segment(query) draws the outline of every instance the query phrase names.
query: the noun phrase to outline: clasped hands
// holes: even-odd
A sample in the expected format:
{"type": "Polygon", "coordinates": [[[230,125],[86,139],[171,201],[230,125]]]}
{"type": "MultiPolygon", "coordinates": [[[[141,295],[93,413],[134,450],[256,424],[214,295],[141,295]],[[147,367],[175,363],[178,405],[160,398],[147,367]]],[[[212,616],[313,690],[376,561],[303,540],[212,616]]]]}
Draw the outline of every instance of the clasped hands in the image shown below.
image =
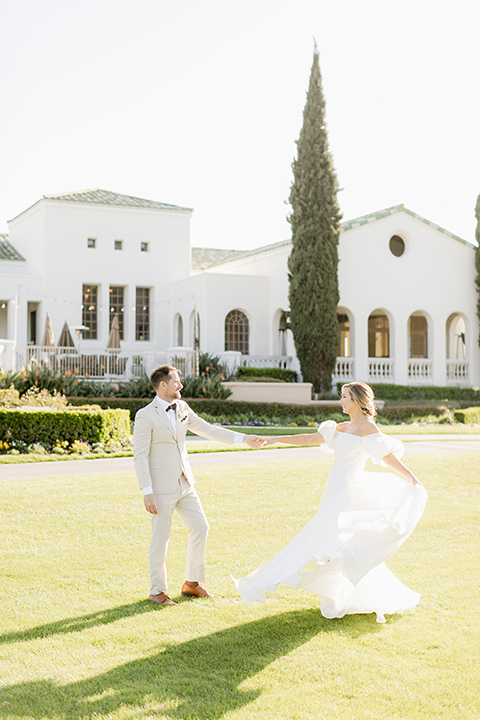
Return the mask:
{"type": "Polygon", "coordinates": [[[270,437],[250,435],[245,435],[243,442],[249,446],[255,449],[259,449],[275,443],[276,441],[274,437],[270,437]]]}

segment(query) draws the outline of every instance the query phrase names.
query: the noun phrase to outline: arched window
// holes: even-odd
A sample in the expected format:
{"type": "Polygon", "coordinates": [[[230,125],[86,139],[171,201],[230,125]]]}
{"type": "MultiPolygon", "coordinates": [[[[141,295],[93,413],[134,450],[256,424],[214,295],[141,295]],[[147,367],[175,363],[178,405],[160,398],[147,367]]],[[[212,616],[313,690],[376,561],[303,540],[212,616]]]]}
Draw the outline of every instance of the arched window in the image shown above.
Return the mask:
{"type": "Polygon", "coordinates": [[[182,316],[178,313],[176,324],[176,341],[177,339],[176,345],[179,347],[183,346],[183,321],[182,316]]]}
{"type": "Polygon", "coordinates": [[[348,316],[346,313],[342,313],[338,312],[337,317],[339,326],[339,330],[340,338],[339,345],[337,349],[337,357],[351,357],[350,344],[350,321],[348,316]]]}
{"type": "Polygon", "coordinates": [[[390,357],[390,330],[388,317],[381,311],[376,311],[370,315],[368,322],[368,352],[370,358],[386,358],[390,357]]]}
{"type": "Polygon", "coordinates": [[[249,355],[249,322],[247,316],[242,311],[235,309],[228,313],[225,320],[225,351],[235,351],[240,352],[245,355],[249,355]]]}
{"type": "Polygon", "coordinates": [[[422,314],[412,314],[409,319],[410,358],[428,358],[428,327],[427,320],[422,314]]]}

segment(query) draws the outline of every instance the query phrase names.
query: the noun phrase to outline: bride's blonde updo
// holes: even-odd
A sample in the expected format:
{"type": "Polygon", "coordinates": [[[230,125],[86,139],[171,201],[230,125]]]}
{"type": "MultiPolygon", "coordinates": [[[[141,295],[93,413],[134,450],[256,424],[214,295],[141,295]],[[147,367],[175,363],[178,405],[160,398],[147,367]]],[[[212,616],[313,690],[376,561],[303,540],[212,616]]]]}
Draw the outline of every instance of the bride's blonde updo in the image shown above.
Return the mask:
{"type": "Polygon", "coordinates": [[[350,392],[351,398],[359,407],[365,416],[374,420],[377,414],[374,402],[374,393],[371,387],[363,382],[359,381],[345,384],[342,387],[342,391],[347,388],[350,392]]]}

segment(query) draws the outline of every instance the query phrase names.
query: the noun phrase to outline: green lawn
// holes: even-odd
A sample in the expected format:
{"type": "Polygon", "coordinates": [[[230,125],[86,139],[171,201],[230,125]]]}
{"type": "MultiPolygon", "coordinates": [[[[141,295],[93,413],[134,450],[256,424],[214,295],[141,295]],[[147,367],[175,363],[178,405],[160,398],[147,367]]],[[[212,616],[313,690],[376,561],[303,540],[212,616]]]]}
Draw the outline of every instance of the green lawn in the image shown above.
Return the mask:
{"type": "Polygon", "coordinates": [[[417,609],[388,619],[385,625],[377,625],[373,616],[353,616],[329,622],[320,615],[316,596],[282,588],[264,605],[244,606],[238,598],[230,575],[242,576],[279,550],[316,511],[331,460],[197,467],[198,488],[211,523],[208,553],[208,587],[223,596],[215,601],[182,601],[178,593],[183,581],[186,533],[175,520],[169,552],[170,594],[181,603],[178,608],[159,608],[146,601],[149,524],[133,474],[95,475],[50,479],[35,480],[2,482],[1,536],[0,673],[0,719],[50,720],[146,720],[165,718],[173,720],[312,720],[478,720],[480,713],[478,655],[480,623],[478,609],[478,500],[480,480],[478,453],[407,456],[407,462],[424,482],[431,498],[417,531],[387,564],[405,583],[423,594],[417,609]]]}

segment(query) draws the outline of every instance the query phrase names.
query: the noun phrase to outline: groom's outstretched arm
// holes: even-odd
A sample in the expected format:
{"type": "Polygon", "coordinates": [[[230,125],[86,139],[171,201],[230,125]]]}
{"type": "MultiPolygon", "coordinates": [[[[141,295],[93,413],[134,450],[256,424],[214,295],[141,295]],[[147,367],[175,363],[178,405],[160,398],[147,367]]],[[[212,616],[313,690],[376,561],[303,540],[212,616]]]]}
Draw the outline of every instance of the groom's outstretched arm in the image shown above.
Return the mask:
{"type": "Polygon", "coordinates": [[[236,432],[210,424],[201,418],[187,405],[188,419],[188,429],[196,434],[211,440],[230,444],[237,443],[245,443],[251,447],[256,447],[255,443],[257,439],[256,436],[251,436],[236,432]]]}

